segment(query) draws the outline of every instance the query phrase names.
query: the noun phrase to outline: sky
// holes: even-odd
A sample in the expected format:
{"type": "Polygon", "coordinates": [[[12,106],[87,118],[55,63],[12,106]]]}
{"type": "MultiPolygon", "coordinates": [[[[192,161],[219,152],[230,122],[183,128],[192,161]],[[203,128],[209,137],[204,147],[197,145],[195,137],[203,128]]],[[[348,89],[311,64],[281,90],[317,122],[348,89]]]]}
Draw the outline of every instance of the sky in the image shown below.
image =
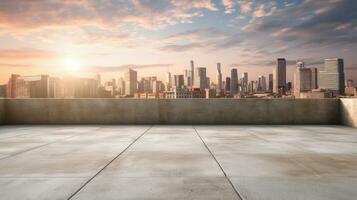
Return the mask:
{"type": "Polygon", "coordinates": [[[253,0],[249,1],[237,0],[0,0],[0,83],[6,83],[11,74],[29,75],[48,74],[55,76],[93,77],[98,72],[105,79],[121,77],[124,69],[129,67],[138,71],[138,77],[157,76],[164,80],[167,72],[174,74],[183,74],[183,70],[189,68],[189,63],[192,58],[196,67],[206,67],[208,76],[215,80],[216,62],[222,63],[223,76],[228,76],[231,68],[236,66],[240,77],[243,72],[248,72],[250,81],[261,75],[272,73],[276,58],[282,57],[287,59],[288,67],[288,80],[292,81],[292,76],[296,61],[304,61],[308,67],[322,67],[324,58],[343,58],[345,63],[345,73],[347,78],[357,80],[357,0],[287,0],[273,1],[253,0]]]}

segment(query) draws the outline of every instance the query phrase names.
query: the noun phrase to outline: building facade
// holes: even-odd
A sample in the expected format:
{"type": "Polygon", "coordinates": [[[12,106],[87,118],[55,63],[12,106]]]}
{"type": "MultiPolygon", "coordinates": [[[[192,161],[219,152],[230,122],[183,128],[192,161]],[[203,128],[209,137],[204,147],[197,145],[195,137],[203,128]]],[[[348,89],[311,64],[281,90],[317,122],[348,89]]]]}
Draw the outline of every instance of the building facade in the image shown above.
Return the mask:
{"type": "Polygon", "coordinates": [[[332,59],[325,59],[324,64],[324,69],[321,71],[319,71],[318,79],[318,83],[319,89],[329,90],[333,91],[336,95],[342,95],[344,94],[345,84],[344,63],[343,59],[339,58],[336,58],[332,59]]]}

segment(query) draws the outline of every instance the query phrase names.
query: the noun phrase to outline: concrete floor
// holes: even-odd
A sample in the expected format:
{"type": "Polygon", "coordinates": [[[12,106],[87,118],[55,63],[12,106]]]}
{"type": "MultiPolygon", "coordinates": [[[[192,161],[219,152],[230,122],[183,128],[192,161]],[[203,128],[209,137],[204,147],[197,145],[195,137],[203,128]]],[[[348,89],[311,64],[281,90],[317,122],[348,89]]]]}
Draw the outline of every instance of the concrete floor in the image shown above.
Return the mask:
{"type": "Polygon", "coordinates": [[[341,126],[162,126],[0,126],[0,199],[52,199],[172,199],[246,199],[259,200],[263,199],[280,200],[309,199],[320,200],[333,199],[346,200],[355,199],[357,195],[357,129],[341,126]]]}

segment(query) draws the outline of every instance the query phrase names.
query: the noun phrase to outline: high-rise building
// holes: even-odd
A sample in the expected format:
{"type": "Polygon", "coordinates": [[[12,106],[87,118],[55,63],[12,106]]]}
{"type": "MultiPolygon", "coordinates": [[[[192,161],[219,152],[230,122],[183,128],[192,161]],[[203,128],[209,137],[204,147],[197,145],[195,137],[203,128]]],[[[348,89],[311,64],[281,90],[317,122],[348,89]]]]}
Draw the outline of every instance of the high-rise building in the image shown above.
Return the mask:
{"type": "Polygon", "coordinates": [[[5,98],[6,97],[6,93],[7,85],[0,85],[0,98],[5,98]]]}
{"type": "Polygon", "coordinates": [[[297,98],[301,98],[301,93],[308,92],[312,90],[311,85],[312,87],[312,70],[308,68],[306,68],[303,62],[297,62],[296,69],[294,73],[294,96],[297,98]]]}
{"type": "Polygon", "coordinates": [[[9,80],[7,90],[7,97],[12,98],[49,98],[50,96],[50,84],[49,75],[27,76],[12,75],[10,79],[9,80]]]}
{"type": "Polygon", "coordinates": [[[50,77],[49,80],[49,97],[52,98],[57,98],[61,96],[61,82],[60,78],[56,77],[50,77]]]}
{"type": "Polygon", "coordinates": [[[261,92],[265,92],[266,90],[266,77],[262,75],[261,74],[258,78],[258,86],[257,90],[261,92]]]}
{"type": "Polygon", "coordinates": [[[172,87],[172,80],[171,73],[169,72],[167,72],[166,81],[166,90],[169,91],[172,87]]]}
{"type": "Polygon", "coordinates": [[[273,78],[273,83],[274,93],[283,94],[281,95],[286,94],[286,62],[285,58],[278,58],[276,62],[276,68],[274,69],[273,78]]]}
{"type": "Polygon", "coordinates": [[[201,90],[205,90],[207,81],[206,72],[206,68],[202,67],[197,67],[195,70],[194,85],[195,88],[200,88],[201,90]]]}
{"type": "Polygon", "coordinates": [[[318,87],[318,72],[317,68],[310,68],[311,72],[311,77],[312,75],[311,82],[311,89],[317,89],[318,87]]]}
{"type": "Polygon", "coordinates": [[[245,72],[242,74],[241,89],[242,87],[241,92],[243,94],[247,94],[248,92],[248,74],[249,73],[245,72]]]}
{"type": "Polygon", "coordinates": [[[184,84],[184,75],[174,75],[173,87],[176,88],[183,88],[184,84]]]}
{"type": "Polygon", "coordinates": [[[269,74],[269,81],[268,88],[269,92],[273,92],[273,74],[269,74]]]}
{"type": "Polygon", "coordinates": [[[139,83],[138,81],[138,91],[136,92],[141,93],[150,93],[152,92],[151,81],[151,77],[144,77],[142,78],[141,79],[139,83]]]}
{"type": "Polygon", "coordinates": [[[152,90],[154,90],[151,92],[156,93],[163,92],[164,90],[164,83],[163,85],[162,81],[154,80],[153,82],[153,86],[152,90]]]}
{"type": "Polygon", "coordinates": [[[118,83],[118,91],[120,95],[125,95],[125,80],[123,78],[119,78],[118,83]]]}
{"type": "Polygon", "coordinates": [[[325,59],[324,64],[324,70],[320,71],[319,72],[318,81],[318,85],[320,89],[330,90],[336,94],[340,94],[340,95],[344,94],[345,84],[344,66],[344,62],[343,59],[339,58],[335,58],[333,59],[325,59]]]}
{"type": "Polygon", "coordinates": [[[194,86],[195,82],[194,71],[195,70],[194,67],[194,61],[192,60],[190,61],[191,69],[191,74],[190,78],[191,76],[190,80],[191,78],[190,82],[191,80],[190,86],[194,86]]]}
{"type": "Polygon", "coordinates": [[[20,75],[14,74],[13,73],[9,79],[7,86],[7,91],[6,89],[7,94],[7,98],[16,98],[17,79],[21,76],[20,75]]]}
{"type": "Polygon", "coordinates": [[[217,81],[216,94],[217,96],[221,96],[222,94],[222,76],[221,67],[221,63],[217,63],[217,81]]]}
{"type": "Polygon", "coordinates": [[[124,74],[125,84],[125,95],[130,95],[130,96],[134,95],[137,91],[137,72],[131,69],[127,69],[124,74]]]}
{"type": "Polygon", "coordinates": [[[224,90],[225,88],[225,95],[229,95],[230,93],[230,77],[226,77],[225,86],[224,90]]]}
{"type": "Polygon", "coordinates": [[[189,86],[190,84],[190,77],[189,70],[185,69],[184,72],[184,84],[185,86],[189,86]]]}
{"type": "Polygon", "coordinates": [[[234,95],[233,96],[237,94],[238,92],[238,72],[236,68],[232,68],[234,69],[231,69],[231,73],[230,86],[230,95],[234,95]]]}

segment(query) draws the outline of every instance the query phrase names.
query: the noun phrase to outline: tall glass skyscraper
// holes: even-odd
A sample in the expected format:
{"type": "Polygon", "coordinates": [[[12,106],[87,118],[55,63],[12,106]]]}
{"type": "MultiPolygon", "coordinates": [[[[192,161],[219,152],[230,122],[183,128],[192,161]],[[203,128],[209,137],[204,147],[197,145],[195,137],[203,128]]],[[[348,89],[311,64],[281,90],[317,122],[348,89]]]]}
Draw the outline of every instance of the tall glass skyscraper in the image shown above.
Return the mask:
{"type": "Polygon", "coordinates": [[[236,68],[232,68],[234,69],[231,69],[231,73],[230,86],[230,94],[234,96],[235,95],[238,93],[238,70],[236,68]]]}
{"type": "Polygon", "coordinates": [[[345,86],[344,64],[344,63],[343,59],[339,58],[334,58],[332,59],[325,59],[324,64],[324,69],[323,71],[319,71],[318,80],[318,85],[320,89],[323,89],[330,90],[339,94],[344,94],[345,86]]]}

